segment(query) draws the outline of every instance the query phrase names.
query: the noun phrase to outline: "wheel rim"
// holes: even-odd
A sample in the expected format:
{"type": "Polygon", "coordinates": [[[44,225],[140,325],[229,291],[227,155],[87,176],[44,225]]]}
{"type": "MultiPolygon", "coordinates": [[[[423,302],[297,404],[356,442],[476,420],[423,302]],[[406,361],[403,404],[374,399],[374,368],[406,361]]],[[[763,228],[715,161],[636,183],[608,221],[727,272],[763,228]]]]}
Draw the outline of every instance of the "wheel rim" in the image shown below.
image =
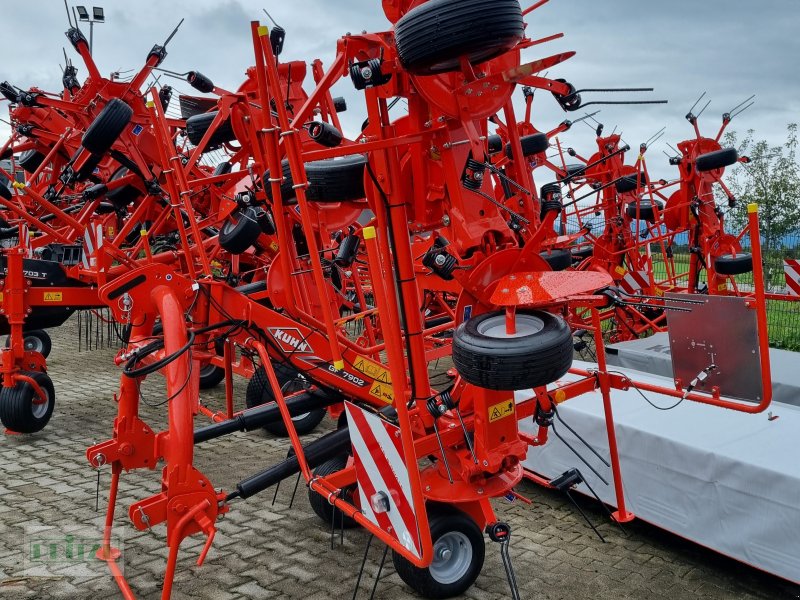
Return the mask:
{"type": "Polygon", "coordinates": [[[36,398],[37,399],[35,391],[33,391],[31,402],[32,402],[32,413],[35,419],[42,419],[47,413],[50,402],[50,398],[49,394],[45,388],[41,386],[46,398],[46,401],[43,403],[35,403],[36,398]]]}
{"type": "Polygon", "coordinates": [[[516,332],[512,334],[507,333],[506,326],[506,317],[504,314],[490,317],[485,320],[478,325],[477,329],[480,334],[493,339],[503,339],[514,338],[533,335],[543,330],[544,326],[544,322],[538,317],[528,314],[516,314],[515,321],[516,332]]]}
{"type": "Polygon", "coordinates": [[[433,560],[429,568],[430,575],[438,582],[442,584],[452,584],[457,582],[465,576],[469,570],[473,555],[473,550],[469,538],[461,532],[453,531],[442,535],[435,543],[433,549],[433,560]]]}
{"type": "Polygon", "coordinates": [[[29,336],[24,338],[24,347],[26,351],[37,352],[42,353],[44,346],[43,341],[39,337],[35,336],[29,336]]]}

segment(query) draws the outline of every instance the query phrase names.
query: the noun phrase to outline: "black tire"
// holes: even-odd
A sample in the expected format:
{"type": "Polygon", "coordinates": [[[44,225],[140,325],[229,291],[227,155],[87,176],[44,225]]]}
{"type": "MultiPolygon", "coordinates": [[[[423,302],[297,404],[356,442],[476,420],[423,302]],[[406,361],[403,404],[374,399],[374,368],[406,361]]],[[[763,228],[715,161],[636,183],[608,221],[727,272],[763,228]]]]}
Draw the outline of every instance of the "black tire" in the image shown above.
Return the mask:
{"type": "Polygon", "coordinates": [[[717,274],[728,276],[733,276],[748,273],[753,271],[753,259],[751,254],[747,253],[740,253],[735,256],[729,255],[725,255],[715,258],[714,264],[714,268],[717,274]]]}
{"type": "MultiPolygon", "coordinates": [[[[523,155],[523,156],[527,157],[547,151],[550,147],[549,140],[546,134],[542,133],[537,133],[531,135],[525,136],[520,139],[523,155]]],[[[510,142],[506,146],[506,157],[513,159],[513,151],[510,142]]]]}
{"type": "MultiPolygon", "coordinates": [[[[308,494],[309,502],[314,513],[329,527],[333,526],[339,528],[351,529],[358,526],[355,520],[341,512],[328,502],[327,498],[313,491],[309,487],[308,494]]],[[[314,475],[321,477],[327,476],[337,472],[346,467],[348,457],[347,454],[342,454],[327,461],[314,470],[314,475]]],[[[357,487],[353,485],[342,490],[342,498],[351,502],[357,487]]]]}
{"type": "MultiPolygon", "coordinates": [[[[637,211],[640,220],[654,223],[656,216],[654,206],[651,200],[647,199],[642,199],[637,206],[637,202],[630,202],[626,207],[626,215],[632,219],[637,219],[637,211]]],[[[656,201],[659,212],[663,210],[663,203],[656,201]]]]}
{"type": "Polygon", "coordinates": [[[29,149],[21,153],[16,162],[23,170],[30,174],[35,172],[45,160],[46,156],[37,150],[33,149],[29,149]]]}
{"type": "Polygon", "coordinates": [[[6,200],[10,200],[13,198],[13,194],[12,190],[8,186],[8,185],[4,183],[0,183],[0,197],[6,200]]]}
{"type": "Polygon", "coordinates": [[[461,324],[454,332],[452,356],[455,367],[464,380],[481,388],[508,391],[534,388],[554,382],[566,373],[572,364],[573,352],[571,331],[564,319],[548,312],[531,310],[521,310],[516,313],[517,333],[512,338],[505,333],[505,312],[501,311],[482,314],[461,324]]]}
{"type": "Polygon", "coordinates": [[[435,507],[430,510],[429,522],[434,550],[434,561],[428,568],[419,568],[394,551],[392,557],[396,572],[402,580],[422,597],[433,599],[442,599],[462,596],[473,584],[481,572],[485,557],[485,544],[482,531],[472,519],[459,510],[449,507],[435,507]],[[442,550],[449,550],[448,558],[442,558],[442,550]]]}
{"type": "Polygon", "coordinates": [[[735,164],[738,160],[738,151],[734,148],[725,148],[698,156],[695,165],[698,172],[706,172],[726,167],[735,164]]]}
{"type": "Polygon", "coordinates": [[[573,179],[579,178],[585,175],[586,165],[581,163],[573,163],[565,166],[566,176],[559,179],[563,180],[568,178],[573,179]]]}
{"type": "Polygon", "coordinates": [[[223,225],[219,235],[219,243],[221,247],[230,253],[236,255],[244,253],[247,249],[254,245],[261,233],[261,228],[258,222],[258,215],[253,207],[249,207],[243,211],[239,211],[231,216],[223,225]],[[235,222],[232,218],[236,218],[235,222]]]}
{"type": "MultiPolygon", "coordinates": [[[[259,367],[254,373],[248,384],[245,398],[247,407],[252,408],[276,401],[263,367],[259,367]]],[[[289,365],[278,363],[273,363],[273,367],[279,383],[286,394],[298,391],[306,384],[299,379],[299,372],[289,365]]],[[[326,409],[316,409],[304,414],[296,416],[293,420],[297,433],[302,435],[312,432],[322,420],[326,413],[326,409]]],[[[286,437],[288,433],[283,422],[279,421],[265,425],[264,429],[275,436],[286,437]]]]}
{"type": "MultiPolygon", "coordinates": [[[[296,202],[293,177],[292,179],[290,166],[288,160],[283,160],[281,164],[282,177],[282,181],[280,185],[281,198],[283,203],[287,204],[291,204],[296,202]]],[[[271,201],[274,201],[272,190],[272,185],[269,181],[271,176],[269,170],[263,174],[263,184],[267,198],[271,201]]]]}
{"type": "Polygon", "coordinates": [[[18,382],[14,388],[3,388],[0,392],[0,420],[7,429],[20,433],[34,433],[43,429],[51,418],[55,405],[55,393],[53,383],[47,374],[42,372],[21,372],[36,381],[47,396],[47,401],[43,404],[34,404],[35,392],[33,387],[27,382],[18,382]]]}
{"type": "MultiPolygon", "coordinates": [[[[26,331],[23,333],[24,349],[27,351],[39,352],[45,358],[49,357],[52,347],[52,340],[47,332],[41,329],[37,330],[26,331]]],[[[5,343],[6,348],[10,347],[11,337],[7,335],[5,343]]]]}
{"type": "Polygon", "coordinates": [[[644,173],[639,174],[635,174],[624,176],[616,181],[615,187],[616,185],[617,192],[622,193],[633,192],[638,189],[642,189],[646,184],[646,179],[644,173]]]}
{"type": "Polygon", "coordinates": [[[228,161],[223,161],[216,166],[212,176],[218,176],[231,173],[233,165],[228,161]]]}
{"type": "MultiPolygon", "coordinates": [[[[358,154],[329,160],[310,162],[305,165],[308,186],[306,190],[306,194],[308,201],[320,203],[337,203],[364,199],[366,194],[364,187],[364,176],[367,160],[365,156],[358,154]]],[[[288,161],[283,161],[282,166],[283,183],[281,185],[281,195],[283,200],[287,202],[295,200],[294,182],[289,168],[288,161]]],[[[270,185],[266,184],[267,198],[272,199],[270,185]]],[[[269,171],[264,176],[265,183],[269,177],[269,171]]]]}
{"type": "Polygon", "coordinates": [[[225,379],[225,369],[210,363],[200,367],[199,385],[200,389],[210,389],[215,387],[225,379]]]}
{"type": "Polygon", "coordinates": [[[83,165],[80,170],[77,171],[76,176],[77,181],[84,181],[89,180],[95,183],[100,183],[99,179],[94,172],[99,165],[103,158],[103,156],[99,154],[91,154],[83,165]]]}
{"type": "Polygon", "coordinates": [[[84,134],[81,142],[83,147],[93,154],[102,155],[107,152],[129,124],[133,115],[133,110],[124,102],[117,98],[112,98],[87,129],[84,134]]]}
{"type": "MultiPolygon", "coordinates": [[[[189,140],[194,146],[198,146],[217,115],[218,110],[189,117],[186,121],[186,133],[189,140]]],[[[229,142],[234,141],[236,137],[231,124],[230,117],[220,124],[216,131],[211,136],[204,151],[209,151],[229,142]]]]}
{"type": "Polygon", "coordinates": [[[571,254],[573,262],[581,262],[589,257],[593,256],[593,246],[584,246],[586,247],[575,248],[571,249],[571,254]]]}
{"type": "Polygon", "coordinates": [[[409,11],[395,24],[395,37],[398,54],[402,64],[409,72],[417,74],[432,74],[459,70],[460,58],[466,56],[473,65],[483,63],[512,49],[524,36],[524,22],[518,0],[431,0],[409,11]]]}
{"type": "Polygon", "coordinates": [[[540,255],[550,266],[553,271],[562,271],[568,268],[572,265],[572,256],[570,251],[562,249],[555,249],[551,253],[543,252],[540,255]]]}
{"type": "MultiPolygon", "coordinates": [[[[133,185],[128,185],[115,189],[106,194],[106,199],[119,209],[123,208],[137,201],[143,197],[144,193],[133,185]]],[[[128,167],[121,167],[114,172],[109,181],[114,181],[126,176],[129,172],[128,167]]]]}

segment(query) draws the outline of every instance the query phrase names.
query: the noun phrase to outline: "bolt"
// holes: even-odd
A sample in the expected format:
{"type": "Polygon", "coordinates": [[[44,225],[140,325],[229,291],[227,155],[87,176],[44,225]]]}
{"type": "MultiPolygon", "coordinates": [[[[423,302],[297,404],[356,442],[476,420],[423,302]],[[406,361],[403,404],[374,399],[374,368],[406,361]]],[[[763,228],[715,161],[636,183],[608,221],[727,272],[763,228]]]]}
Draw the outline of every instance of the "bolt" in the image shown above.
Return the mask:
{"type": "Polygon", "coordinates": [[[445,214],[442,218],[442,222],[444,226],[450,226],[451,222],[449,215],[445,214]]]}
{"type": "Polygon", "coordinates": [[[489,464],[487,460],[484,460],[483,462],[483,466],[487,466],[487,468],[489,464]]]}
{"type": "Polygon", "coordinates": [[[371,79],[373,75],[373,70],[369,67],[364,67],[361,71],[361,76],[366,80],[367,80],[371,79]]]}
{"type": "Polygon", "coordinates": [[[441,267],[442,265],[443,267],[446,262],[446,256],[442,254],[440,254],[435,257],[434,261],[436,265],[441,267]]]}

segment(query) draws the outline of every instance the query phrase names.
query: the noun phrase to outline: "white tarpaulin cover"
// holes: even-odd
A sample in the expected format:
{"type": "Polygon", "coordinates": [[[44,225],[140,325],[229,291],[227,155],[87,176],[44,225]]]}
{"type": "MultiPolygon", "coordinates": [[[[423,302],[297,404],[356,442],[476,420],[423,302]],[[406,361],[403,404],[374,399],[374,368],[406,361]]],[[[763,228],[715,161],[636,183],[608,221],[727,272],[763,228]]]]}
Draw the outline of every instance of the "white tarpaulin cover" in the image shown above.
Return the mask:
{"type": "MultiPolygon", "coordinates": [[[[800,582],[800,408],[782,403],[771,406],[773,421],[766,413],[751,415],[686,401],[670,411],[658,411],[647,403],[634,389],[626,391],[612,390],[612,401],[627,508],[640,519],[736,559],[794,582],[800,582]]],[[[551,432],[547,445],[529,450],[525,468],[551,479],[576,466],[605,503],[616,506],[611,472],[556,420],[557,431],[610,481],[607,487],[551,432]]],[[[565,402],[558,407],[559,415],[603,456],[609,458],[601,393],[593,392],[565,402]]],[[[612,366],[635,380],[671,387],[673,380],[612,366]]],[[[663,407],[674,405],[677,399],[645,391],[651,402],[663,407]]],[[[575,368],[590,369],[597,365],[575,361],[575,368]]],[[[530,420],[520,427],[529,433],[536,427],[530,420]]],[[[518,392],[517,401],[530,396],[530,392],[518,392]]],[[[576,376],[566,375],[562,381],[574,380],[576,376]]],[[[588,493],[582,484],[578,490],[588,493]]]]}

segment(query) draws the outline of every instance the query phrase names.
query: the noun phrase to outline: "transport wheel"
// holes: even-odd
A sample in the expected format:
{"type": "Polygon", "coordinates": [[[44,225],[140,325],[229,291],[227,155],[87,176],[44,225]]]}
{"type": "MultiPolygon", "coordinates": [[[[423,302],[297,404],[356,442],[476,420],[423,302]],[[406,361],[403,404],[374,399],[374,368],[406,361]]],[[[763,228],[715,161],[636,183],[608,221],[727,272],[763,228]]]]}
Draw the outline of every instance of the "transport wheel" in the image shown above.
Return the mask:
{"type": "Polygon", "coordinates": [[[557,249],[549,253],[544,251],[540,255],[550,266],[553,271],[563,271],[572,265],[572,256],[569,250],[557,249]]]}
{"type": "MultiPolygon", "coordinates": [[[[52,347],[52,342],[48,333],[43,330],[31,330],[23,333],[23,341],[25,351],[38,352],[45,358],[49,357],[52,347]]],[[[5,343],[6,348],[10,347],[11,341],[11,336],[7,336],[5,343]]]]}
{"type": "Polygon", "coordinates": [[[466,56],[472,64],[483,63],[512,49],[524,36],[524,24],[518,0],[435,0],[431,0],[409,11],[395,24],[395,38],[399,57],[402,64],[409,72],[420,75],[450,72],[460,69],[460,58],[466,56]]]}
{"type": "Polygon", "coordinates": [[[714,262],[714,268],[718,275],[733,276],[751,272],[753,269],[753,262],[752,255],[748,253],[739,253],[735,257],[729,254],[717,257],[714,262]]]}
{"type": "MultiPolygon", "coordinates": [[[[313,491],[309,488],[308,494],[311,507],[315,514],[326,524],[330,527],[332,522],[334,527],[349,529],[357,527],[358,525],[355,520],[350,517],[345,515],[328,502],[327,498],[313,491]]],[[[348,458],[347,454],[342,454],[327,461],[314,470],[314,476],[323,477],[337,472],[346,467],[348,458]]],[[[352,503],[354,494],[357,488],[353,485],[342,490],[342,498],[352,503]]]]}
{"type": "Polygon", "coordinates": [[[462,512],[452,508],[433,508],[429,517],[433,548],[433,562],[428,568],[418,568],[393,550],[393,562],[397,573],[403,581],[424,598],[442,599],[460,596],[475,582],[483,567],[485,555],[485,544],[482,532],[471,518],[462,512]]]}
{"type": "Polygon", "coordinates": [[[638,189],[642,189],[646,184],[646,179],[644,173],[640,173],[639,175],[635,174],[624,176],[616,181],[615,186],[619,193],[633,192],[638,189]]]}
{"type": "Polygon", "coordinates": [[[0,420],[4,426],[10,430],[21,433],[32,433],[42,430],[50,420],[55,406],[55,395],[53,383],[47,374],[42,372],[21,372],[36,381],[45,394],[47,400],[43,403],[33,403],[37,398],[33,387],[28,382],[20,381],[12,388],[1,388],[0,393],[0,420]]]}
{"type": "Polygon", "coordinates": [[[111,99],[86,130],[82,139],[82,146],[91,153],[101,155],[105,154],[119,137],[131,120],[133,113],[131,107],[118,98],[111,99]]]}
{"type": "MultiPolygon", "coordinates": [[[[276,401],[263,367],[259,367],[256,371],[248,384],[246,392],[246,404],[248,408],[252,408],[276,401]]],[[[279,363],[272,363],[276,376],[284,394],[288,395],[309,388],[309,381],[292,366],[279,363]]],[[[324,417],[327,409],[322,408],[298,415],[292,418],[298,434],[307,434],[314,430],[324,417]]],[[[264,429],[275,436],[286,437],[288,433],[282,420],[264,425],[264,429]]]]}
{"type": "Polygon", "coordinates": [[[45,160],[46,156],[37,150],[33,149],[29,149],[21,153],[16,162],[23,170],[30,174],[34,173],[45,160]]]}
{"type": "Polygon", "coordinates": [[[706,172],[726,167],[735,164],[738,160],[738,151],[734,148],[725,148],[698,156],[695,165],[698,172],[706,172]]]}
{"type": "MultiPolygon", "coordinates": [[[[636,219],[637,215],[637,209],[640,220],[645,221],[650,223],[654,223],[656,217],[653,202],[648,199],[642,199],[638,204],[638,209],[637,206],[637,202],[630,202],[626,208],[626,213],[629,218],[636,219]]],[[[656,201],[659,212],[662,211],[664,207],[663,203],[656,201]]]]}
{"type": "Polygon", "coordinates": [[[212,176],[218,176],[231,173],[233,165],[228,161],[223,161],[216,166],[212,176]]]}
{"type": "Polygon", "coordinates": [[[230,253],[236,255],[244,253],[247,249],[254,245],[261,233],[261,228],[258,222],[258,216],[254,207],[249,207],[244,210],[235,212],[231,216],[223,225],[219,235],[219,243],[221,247],[230,253]]]}
{"type": "MultiPolygon", "coordinates": [[[[527,157],[547,151],[550,146],[549,140],[546,134],[542,133],[538,133],[526,136],[525,136],[520,139],[523,156],[527,157]]],[[[506,146],[506,157],[513,159],[513,151],[510,142],[506,146]]]]}
{"type": "MultiPolygon", "coordinates": [[[[210,127],[219,111],[213,111],[192,116],[186,120],[186,133],[189,140],[194,146],[198,146],[204,136],[210,127]]],[[[211,136],[206,146],[205,151],[209,151],[218,147],[224,143],[234,141],[236,137],[231,124],[230,119],[225,119],[211,136]]]]}
{"type": "Polygon", "coordinates": [[[521,310],[516,313],[516,334],[506,333],[506,315],[504,311],[486,313],[470,319],[460,325],[454,332],[452,357],[456,368],[465,381],[482,388],[508,391],[534,388],[554,382],[566,373],[572,364],[573,356],[572,333],[562,317],[544,311],[530,310],[521,310]]]}

